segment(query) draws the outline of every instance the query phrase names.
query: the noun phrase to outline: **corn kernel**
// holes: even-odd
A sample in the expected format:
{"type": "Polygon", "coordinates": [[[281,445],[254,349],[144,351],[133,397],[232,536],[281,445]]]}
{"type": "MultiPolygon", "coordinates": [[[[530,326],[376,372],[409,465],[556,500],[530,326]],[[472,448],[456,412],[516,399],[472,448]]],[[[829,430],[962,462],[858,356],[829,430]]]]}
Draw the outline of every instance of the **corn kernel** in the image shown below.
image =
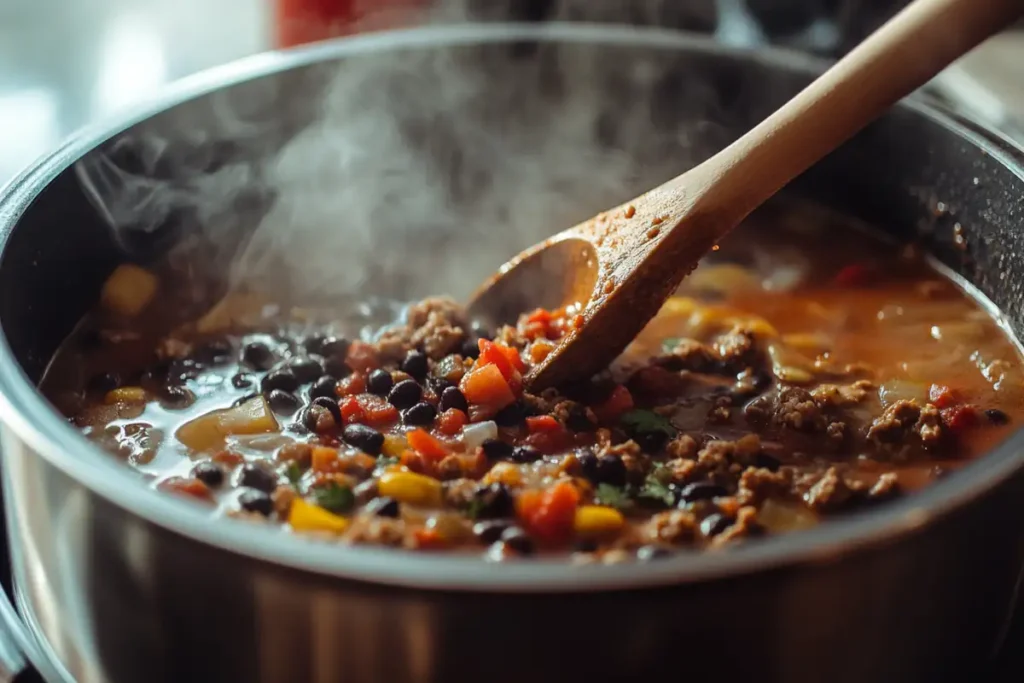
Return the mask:
{"type": "Polygon", "coordinates": [[[385,472],[378,481],[378,490],[380,495],[390,497],[402,502],[414,505],[429,506],[439,506],[442,502],[442,489],[440,481],[426,476],[411,472],[385,472]]]}
{"type": "Polygon", "coordinates": [[[155,275],[140,267],[129,264],[122,264],[115,269],[103,286],[101,293],[101,303],[107,309],[122,315],[133,316],[139,313],[150,303],[157,289],[158,281],[155,275]]]}
{"type": "Polygon", "coordinates": [[[104,397],[104,403],[111,405],[120,403],[129,404],[138,404],[145,403],[147,399],[146,391],[143,388],[135,386],[122,387],[109,391],[104,397]]]}
{"type": "Polygon", "coordinates": [[[485,484],[502,483],[512,487],[517,487],[522,485],[522,474],[518,467],[511,463],[500,462],[494,465],[486,475],[483,480],[485,484]]]}
{"type": "Polygon", "coordinates": [[[289,525],[296,531],[323,531],[337,533],[343,532],[348,526],[348,519],[329,512],[321,507],[308,503],[300,498],[295,498],[291,503],[288,520],[289,525]]]}
{"type": "Polygon", "coordinates": [[[385,436],[382,448],[382,454],[387,457],[397,458],[401,457],[405,450],[409,448],[407,439],[402,435],[389,434],[385,436]]]}
{"type": "Polygon", "coordinates": [[[584,535],[600,535],[617,531],[623,527],[624,523],[623,515],[616,509],[605,506],[590,505],[581,507],[576,510],[574,521],[574,528],[577,533],[584,535]]]}

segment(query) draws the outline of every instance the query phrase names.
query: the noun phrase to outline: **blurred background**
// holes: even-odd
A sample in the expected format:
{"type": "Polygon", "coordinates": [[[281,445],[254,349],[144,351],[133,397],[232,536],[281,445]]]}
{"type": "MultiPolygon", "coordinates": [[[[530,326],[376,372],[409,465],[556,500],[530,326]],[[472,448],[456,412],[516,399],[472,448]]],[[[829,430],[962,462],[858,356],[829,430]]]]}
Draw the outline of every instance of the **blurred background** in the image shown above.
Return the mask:
{"type": "MultiPolygon", "coordinates": [[[[905,0],[0,0],[0,184],[82,125],[153,95],[166,83],[212,66],[262,51],[360,31],[421,24],[466,21],[581,21],[649,24],[708,33],[729,44],[749,46],[776,44],[835,58],[903,6],[905,0]]],[[[943,75],[935,86],[954,103],[1012,135],[1024,137],[1024,31],[1018,30],[995,39],[943,75]]]]}

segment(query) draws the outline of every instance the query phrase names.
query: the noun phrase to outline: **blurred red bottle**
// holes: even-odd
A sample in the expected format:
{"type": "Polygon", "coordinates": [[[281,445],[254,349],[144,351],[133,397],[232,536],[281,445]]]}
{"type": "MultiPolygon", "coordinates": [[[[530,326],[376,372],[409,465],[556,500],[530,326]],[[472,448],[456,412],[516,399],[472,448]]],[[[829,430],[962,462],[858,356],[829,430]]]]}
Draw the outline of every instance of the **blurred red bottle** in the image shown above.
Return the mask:
{"type": "Polygon", "coordinates": [[[277,46],[283,48],[340,36],[360,31],[393,28],[408,21],[412,12],[425,4],[425,0],[275,0],[276,15],[275,24],[277,46]]]}

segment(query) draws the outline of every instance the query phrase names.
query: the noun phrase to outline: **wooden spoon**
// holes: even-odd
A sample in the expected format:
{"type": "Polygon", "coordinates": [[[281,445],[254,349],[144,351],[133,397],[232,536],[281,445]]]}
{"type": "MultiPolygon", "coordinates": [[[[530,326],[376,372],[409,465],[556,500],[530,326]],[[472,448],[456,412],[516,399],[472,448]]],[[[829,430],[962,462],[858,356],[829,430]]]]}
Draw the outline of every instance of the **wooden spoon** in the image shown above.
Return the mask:
{"type": "Polygon", "coordinates": [[[699,166],[632,200],[565,231],[511,259],[472,297],[469,314],[493,324],[514,322],[519,313],[537,307],[552,309],[570,305],[580,309],[569,332],[554,350],[523,378],[534,390],[591,376],[613,361],[650,320],[701,258],[746,216],[785,185],[960,56],[1024,14],[1024,0],[916,0],[795,97],[744,136],[699,166]]]}

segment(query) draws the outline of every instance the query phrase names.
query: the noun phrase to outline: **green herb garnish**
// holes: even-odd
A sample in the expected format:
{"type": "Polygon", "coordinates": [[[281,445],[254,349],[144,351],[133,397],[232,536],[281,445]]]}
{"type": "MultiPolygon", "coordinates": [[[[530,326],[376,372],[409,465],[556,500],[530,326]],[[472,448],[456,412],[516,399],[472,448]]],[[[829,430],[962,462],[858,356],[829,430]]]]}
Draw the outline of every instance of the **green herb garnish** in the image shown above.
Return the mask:
{"type": "Polygon", "coordinates": [[[485,503],[481,498],[474,498],[469,502],[465,512],[466,516],[470,519],[475,520],[479,517],[481,511],[483,510],[485,503]]]}
{"type": "Polygon", "coordinates": [[[316,504],[325,509],[337,513],[343,513],[348,511],[355,505],[355,498],[351,489],[345,486],[341,486],[335,482],[331,482],[324,486],[317,487],[313,492],[315,498],[316,504]]]}
{"type": "Polygon", "coordinates": [[[662,434],[669,438],[673,438],[677,431],[668,418],[649,410],[635,409],[624,413],[620,418],[620,422],[629,433],[642,436],[647,435],[662,434]]]}
{"type": "Polygon", "coordinates": [[[297,462],[291,460],[284,471],[285,476],[293,486],[298,487],[304,472],[297,462]]]}
{"type": "Polygon", "coordinates": [[[661,345],[663,352],[670,355],[682,340],[682,338],[680,337],[670,337],[662,340],[661,345]]]}
{"type": "Polygon", "coordinates": [[[595,497],[597,503],[621,510],[629,509],[633,504],[633,501],[625,490],[606,483],[602,483],[598,485],[595,497]]]}
{"type": "Polygon", "coordinates": [[[648,475],[638,495],[639,497],[666,505],[671,506],[675,504],[675,493],[669,485],[668,481],[670,474],[669,469],[659,462],[648,475]]]}

